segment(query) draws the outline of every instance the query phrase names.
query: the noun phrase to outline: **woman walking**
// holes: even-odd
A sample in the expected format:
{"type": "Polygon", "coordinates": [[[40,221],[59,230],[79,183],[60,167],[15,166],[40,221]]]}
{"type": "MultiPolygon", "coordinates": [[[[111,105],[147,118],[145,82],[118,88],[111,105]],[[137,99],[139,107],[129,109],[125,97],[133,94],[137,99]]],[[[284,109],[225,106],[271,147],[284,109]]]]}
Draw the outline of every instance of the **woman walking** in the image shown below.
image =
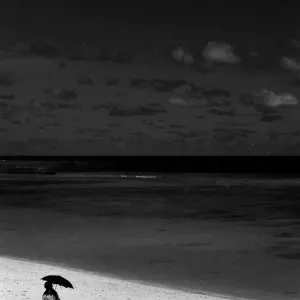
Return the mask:
{"type": "Polygon", "coordinates": [[[52,283],[47,281],[44,286],[46,290],[45,291],[42,297],[42,300],[60,300],[60,299],[57,292],[53,289],[53,287],[52,283]]]}

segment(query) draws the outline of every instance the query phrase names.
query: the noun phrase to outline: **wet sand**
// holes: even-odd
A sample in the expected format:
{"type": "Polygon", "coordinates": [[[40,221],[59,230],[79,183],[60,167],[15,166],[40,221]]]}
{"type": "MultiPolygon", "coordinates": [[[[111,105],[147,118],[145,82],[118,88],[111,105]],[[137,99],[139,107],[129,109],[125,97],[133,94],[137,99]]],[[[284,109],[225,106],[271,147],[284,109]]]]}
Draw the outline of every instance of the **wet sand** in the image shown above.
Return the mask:
{"type": "Polygon", "coordinates": [[[0,214],[0,255],[50,263],[95,272],[102,276],[108,275],[126,280],[131,280],[170,287],[174,289],[190,291],[197,293],[205,292],[257,299],[289,299],[300,293],[298,282],[300,266],[298,260],[281,259],[266,252],[266,248],[277,244],[269,229],[250,227],[239,224],[231,224],[214,221],[203,221],[113,218],[80,216],[42,209],[2,207],[0,214]]]}

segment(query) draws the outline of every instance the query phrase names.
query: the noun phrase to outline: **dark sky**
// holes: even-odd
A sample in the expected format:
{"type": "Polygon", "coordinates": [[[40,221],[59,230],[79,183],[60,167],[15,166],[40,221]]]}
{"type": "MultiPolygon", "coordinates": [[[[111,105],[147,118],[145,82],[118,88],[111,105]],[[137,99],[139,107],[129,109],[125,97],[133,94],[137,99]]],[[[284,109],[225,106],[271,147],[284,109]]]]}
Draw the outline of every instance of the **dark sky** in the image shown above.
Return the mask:
{"type": "Polygon", "coordinates": [[[251,1],[247,0],[241,1],[210,0],[204,1],[200,0],[196,1],[123,1],[109,0],[111,1],[79,0],[70,1],[62,0],[44,1],[30,0],[11,0],[9,1],[3,1],[1,11],[5,7],[25,19],[35,17],[39,15],[47,16],[62,15],[66,17],[75,17],[79,18],[90,17],[110,17],[131,18],[135,17],[155,21],[156,18],[162,19],[164,18],[177,20],[184,19],[190,15],[196,21],[200,23],[209,19],[221,19],[228,22],[235,20],[252,22],[268,23],[269,21],[275,26],[284,26],[288,23],[298,20],[296,3],[292,6],[290,1],[263,1],[255,0],[251,1]]]}
{"type": "Polygon", "coordinates": [[[268,36],[285,37],[289,40],[292,36],[300,38],[300,17],[298,16],[297,1],[284,0],[270,1],[249,0],[237,1],[222,0],[174,1],[123,1],[109,0],[111,1],[79,0],[70,1],[62,0],[44,1],[30,0],[11,0],[1,2],[0,7],[0,22],[7,22],[13,26],[23,26],[31,22],[35,22],[35,27],[41,22],[61,22],[61,24],[69,22],[84,22],[88,19],[93,19],[97,22],[105,24],[106,20],[123,23],[139,24],[141,27],[144,24],[176,24],[176,26],[183,28],[204,29],[213,27],[228,30],[241,31],[243,34],[250,31],[255,34],[263,34],[268,36]]]}

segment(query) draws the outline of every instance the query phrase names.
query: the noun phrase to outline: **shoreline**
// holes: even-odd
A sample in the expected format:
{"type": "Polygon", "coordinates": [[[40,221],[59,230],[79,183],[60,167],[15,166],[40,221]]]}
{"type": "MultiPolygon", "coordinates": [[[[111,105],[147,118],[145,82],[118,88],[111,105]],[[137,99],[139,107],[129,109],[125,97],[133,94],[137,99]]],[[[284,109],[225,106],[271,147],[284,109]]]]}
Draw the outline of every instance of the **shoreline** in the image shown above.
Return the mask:
{"type": "Polygon", "coordinates": [[[94,276],[106,278],[108,280],[113,280],[124,281],[135,284],[138,284],[150,287],[168,290],[168,289],[172,289],[173,291],[177,291],[181,293],[189,293],[197,295],[207,295],[215,297],[221,297],[225,299],[251,299],[249,298],[244,298],[238,297],[238,298],[228,295],[223,295],[219,293],[215,293],[207,290],[200,291],[199,289],[187,288],[189,287],[182,288],[176,287],[172,284],[166,285],[152,282],[152,283],[141,280],[137,280],[125,278],[121,278],[111,275],[113,274],[108,274],[104,273],[102,274],[98,272],[89,270],[87,268],[83,269],[73,266],[69,264],[61,264],[57,262],[52,261],[44,260],[35,261],[27,258],[15,257],[16,256],[1,255],[0,258],[1,259],[14,261],[22,263],[27,263],[45,265],[51,268],[60,268],[64,270],[72,271],[77,272],[83,272],[90,276],[94,276]]]}
{"type": "MultiPolygon", "coordinates": [[[[56,270],[49,275],[73,273],[80,277],[84,275],[87,278],[102,281],[102,284],[117,284],[121,285],[122,284],[136,286],[135,288],[144,288],[160,294],[167,293],[171,293],[177,296],[176,299],[193,299],[230,300],[244,300],[267,299],[272,299],[279,300],[280,298],[270,294],[260,295],[260,298],[241,297],[213,292],[206,290],[199,291],[189,288],[181,289],[176,289],[171,285],[164,285],[160,284],[114,277],[84,269],[73,268],[64,264],[63,266],[47,261],[39,261],[37,262],[29,259],[0,255],[0,264],[1,266],[5,265],[7,270],[7,262],[10,266],[10,272],[15,268],[10,265],[14,264],[23,265],[23,267],[38,267],[40,269],[56,270]]],[[[78,284],[74,286],[74,290],[82,288],[82,285],[78,284]]],[[[40,281],[40,289],[43,289],[43,281],[40,281]]],[[[72,289],[64,289],[72,294],[72,289]]],[[[6,278],[2,282],[8,280],[14,280],[11,278],[6,278]]],[[[60,295],[61,293],[61,288],[57,289],[60,295]]],[[[39,282],[40,277],[35,279],[39,282]]],[[[68,297],[64,296],[64,299],[69,299],[68,297]]],[[[88,280],[84,280],[85,285],[88,280]]],[[[157,299],[166,299],[160,297],[157,299]]],[[[147,300],[150,297],[146,296],[147,300]]],[[[149,299],[155,299],[155,297],[151,298],[149,299]]],[[[31,276],[33,273],[31,270],[31,276]]],[[[93,299],[93,295],[92,298],[88,299],[93,299]]]]}
{"type": "Polygon", "coordinates": [[[195,295],[190,293],[170,290],[166,288],[148,286],[119,279],[109,278],[81,270],[69,269],[59,267],[52,265],[48,265],[25,260],[18,260],[0,257],[1,277],[4,278],[0,283],[0,293],[1,299],[5,300],[16,299],[14,300],[23,299],[27,295],[26,299],[35,299],[43,294],[43,282],[39,279],[46,274],[63,274],[62,276],[68,278],[74,285],[74,290],[57,288],[58,293],[61,298],[67,300],[76,297],[83,298],[89,300],[103,298],[108,300],[113,299],[163,299],[174,299],[178,300],[185,299],[205,299],[226,300],[232,298],[203,295],[195,295]]]}
{"type": "Polygon", "coordinates": [[[291,299],[289,293],[297,291],[297,263],[290,261],[281,261],[264,253],[264,247],[270,242],[267,235],[256,228],[246,228],[242,226],[233,226],[212,221],[179,222],[167,220],[124,220],[105,218],[75,216],[34,209],[9,209],[1,208],[0,229],[0,257],[17,257],[21,261],[25,256],[28,261],[36,261],[66,268],[85,270],[89,272],[113,278],[121,278],[129,282],[137,282],[144,285],[156,286],[197,293],[218,294],[232,295],[239,298],[248,297],[254,299],[291,299]]]}

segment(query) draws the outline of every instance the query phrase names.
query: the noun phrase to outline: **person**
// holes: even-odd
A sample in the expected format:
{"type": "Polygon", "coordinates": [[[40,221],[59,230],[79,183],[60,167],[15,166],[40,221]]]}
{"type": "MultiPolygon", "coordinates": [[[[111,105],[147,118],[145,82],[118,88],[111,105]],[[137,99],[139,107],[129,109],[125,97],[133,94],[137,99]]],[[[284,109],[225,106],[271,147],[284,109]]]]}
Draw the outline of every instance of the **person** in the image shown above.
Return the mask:
{"type": "Polygon", "coordinates": [[[53,289],[53,287],[52,283],[47,281],[44,286],[46,290],[43,295],[42,298],[42,300],[60,300],[60,299],[57,292],[53,289]]]}

